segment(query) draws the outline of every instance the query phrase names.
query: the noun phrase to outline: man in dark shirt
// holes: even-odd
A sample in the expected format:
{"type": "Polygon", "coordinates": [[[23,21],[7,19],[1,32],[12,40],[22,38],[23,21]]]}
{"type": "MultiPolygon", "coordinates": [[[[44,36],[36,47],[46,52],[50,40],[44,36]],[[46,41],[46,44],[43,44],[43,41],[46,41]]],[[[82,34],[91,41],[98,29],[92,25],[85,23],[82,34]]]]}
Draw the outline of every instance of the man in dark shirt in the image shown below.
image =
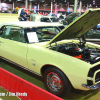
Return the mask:
{"type": "Polygon", "coordinates": [[[20,14],[20,18],[21,20],[19,21],[27,21],[27,14],[23,8],[20,14]]]}
{"type": "Polygon", "coordinates": [[[61,13],[59,17],[60,19],[64,19],[63,15],[61,13]]]}

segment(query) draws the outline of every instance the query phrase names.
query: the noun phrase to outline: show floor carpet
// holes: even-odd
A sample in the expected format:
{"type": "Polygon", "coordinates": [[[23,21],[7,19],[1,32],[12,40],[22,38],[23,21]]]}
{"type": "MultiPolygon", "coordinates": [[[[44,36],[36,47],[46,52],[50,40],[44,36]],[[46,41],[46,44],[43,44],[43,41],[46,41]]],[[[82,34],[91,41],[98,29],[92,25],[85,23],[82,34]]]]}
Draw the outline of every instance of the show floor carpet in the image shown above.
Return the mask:
{"type": "Polygon", "coordinates": [[[20,100],[17,96],[13,96],[9,95],[9,92],[1,87],[0,88],[0,100],[20,100]],[[5,95],[7,96],[4,96],[5,95]]]}

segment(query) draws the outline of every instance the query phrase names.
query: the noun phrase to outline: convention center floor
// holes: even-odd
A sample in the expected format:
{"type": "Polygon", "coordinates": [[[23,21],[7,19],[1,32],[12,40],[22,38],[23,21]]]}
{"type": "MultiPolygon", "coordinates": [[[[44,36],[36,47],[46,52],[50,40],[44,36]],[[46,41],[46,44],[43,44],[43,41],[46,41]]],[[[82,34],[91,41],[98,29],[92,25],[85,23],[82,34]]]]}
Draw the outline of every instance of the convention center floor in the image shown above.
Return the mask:
{"type": "MultiPolygon", "coordinates": [[[[37,86],[45,90],[46,90],[46,89],[43,82],[42,78],[38,76],[23,69],[18,67],[18,66],[13,65],[1,59],[0,60],[0,67],[18,76],[37,86]]],[[[69,94],[62,98],[65,100],[73,100],[71,99],[78,100],[100,100],[100,88],[96,90],[86,91],[76,90],[72,90],[69,94]]],[[[4,97],[0,96],[0,100],[20,100],[16,97],[4,97]]],[[[6,92],[8,91],[0,87],[0,93],[5,92],[6,92]]]]}
{"type": "Polygon", "coordinates": [[[10,96],[8,91],[4,89],[1,87],[0,88],[0,100],[21,100],[16,96],[10,96]],[[7,96],[2,95],[5,94],[7,96]]]}

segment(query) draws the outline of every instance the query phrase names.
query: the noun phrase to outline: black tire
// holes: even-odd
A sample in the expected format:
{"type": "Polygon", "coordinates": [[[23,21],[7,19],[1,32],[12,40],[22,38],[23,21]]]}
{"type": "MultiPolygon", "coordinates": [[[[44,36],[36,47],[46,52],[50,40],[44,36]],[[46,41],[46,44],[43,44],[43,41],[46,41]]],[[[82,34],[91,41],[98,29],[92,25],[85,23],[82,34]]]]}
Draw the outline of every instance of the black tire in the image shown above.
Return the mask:
{"type": "Polygon", "coordinates": [[[43,80],[44,78],[44,83],[48,91],[55,95],[59,96],[60,97],[64,96],[64,95],[69,93],[71,91],[71,87],[72,87],[69,81],[63,72],[57,68],[53,67],[50,67],[46,69],[44,73],[43,80]]]}

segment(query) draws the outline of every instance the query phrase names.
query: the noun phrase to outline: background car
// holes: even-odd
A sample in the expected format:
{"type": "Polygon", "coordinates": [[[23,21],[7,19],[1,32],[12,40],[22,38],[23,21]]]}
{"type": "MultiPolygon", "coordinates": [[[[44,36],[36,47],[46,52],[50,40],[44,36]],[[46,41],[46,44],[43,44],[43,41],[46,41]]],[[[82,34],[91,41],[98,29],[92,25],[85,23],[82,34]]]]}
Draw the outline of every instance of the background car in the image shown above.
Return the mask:
{"type": "Polygon", "coordinates": [[[51,23],[58,24],[58,26],[61,30],[65,28],[65,26],[61,23],[59,22],[59,18],[51,16],[42,16],[42,17],[38,15],[36,15],[36,19],[35,22],[44,22],[51,23]]]}
{"type": "Polygon", "coordinates": [[[86,33],[85,35],[86,41],[91,42],[98,44],[100,44],[100,29],[96,27],[93,28],[86,33]]]}
{"type": "Polygon", "coordinates": [[[59,24],[59,18],[51,16],[42,16],[44,17],[40,18],[40,21],[43,22],[52,22],[53,23],[58,22],[59,24]]]}
{"type": "Polygon", "coordinates": [[[75,12],[71,13],[68,15],[63,19],[60,21],[64,24],[62,25],[66,25],[66,26],[70,24],[72,21],[73,23],[73,19],[74,20],[80,16],[80,13],[73,13],[75,12]]]}
{"type": "MultiPolygon", "coordinates": [[[[63,26],[63,22],[58,18],[53,16],[43,16],[40,18],[40,22],[49,22],[53,23],[62,24],[63,27],[67,27],[64,25],[63,26]]],[[[62,29],[63,29],[63,28],[62,27],[62,29]]]]}

